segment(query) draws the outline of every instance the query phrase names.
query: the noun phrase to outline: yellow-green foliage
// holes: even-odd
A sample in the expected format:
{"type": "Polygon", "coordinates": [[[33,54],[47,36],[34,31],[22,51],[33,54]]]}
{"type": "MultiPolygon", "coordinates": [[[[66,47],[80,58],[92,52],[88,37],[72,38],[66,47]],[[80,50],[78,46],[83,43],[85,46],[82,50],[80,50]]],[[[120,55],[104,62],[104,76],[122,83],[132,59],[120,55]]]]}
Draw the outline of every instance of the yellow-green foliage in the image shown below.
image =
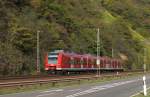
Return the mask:
{"type": "Polygon", "coordinates": [[[111,24],[117,19],[113,16],[112,15],[112,14],[106,10],[105,9],[103,13],[102,11],[102,21],[105,21],[103,22],[107,24],[111,24]]]}
{"type": "Polygon", "coordinates": [[[140,42],[144,41],[145,38],[140,34],[134,30],[130,27],[128,27],[130,32],[131,32],[132,35],[134,40],[138,40],[139,42],[142,41],[140,42]]]}
{"type": "Polygon", "coordinates": [[[96,36],[97,28],[99,28],[101,36],[100,35],[101,44],[100,42],[102,56],[107,56],[111,57],[111,49],[113,48],[115,53],[114,54],[115,58],[120,58],[120,53],[128,57],[128,59],[125,63],[128,69],[132,69],[132,64],[134,64],[135,68],[142,68],[142,61],[139,62],[138,60],[143,60],[143,48],[146,47],[149,51],[149,45],[141,42],[147,40],[150,36],[150,10],[149,8],[150,4],[149,0],[0,0],[0,52],[4,52],[0,54],[0,65],[2,66],[0,69],[0,74],[5,75],[18,74],[28,74],[34,72],[35,68],[36,60],[36,53],[37,31],[40,31],[40,50],[41,68],[43,65],[43,60],[45,52],[51,51],[55,49],[62,49],[79,53],[87,53],[96,54],[96,36]],[[18,56],[22,56],[18,61],[18,56]],[[11,60],[11,55],[13,57],[11,60]]]}

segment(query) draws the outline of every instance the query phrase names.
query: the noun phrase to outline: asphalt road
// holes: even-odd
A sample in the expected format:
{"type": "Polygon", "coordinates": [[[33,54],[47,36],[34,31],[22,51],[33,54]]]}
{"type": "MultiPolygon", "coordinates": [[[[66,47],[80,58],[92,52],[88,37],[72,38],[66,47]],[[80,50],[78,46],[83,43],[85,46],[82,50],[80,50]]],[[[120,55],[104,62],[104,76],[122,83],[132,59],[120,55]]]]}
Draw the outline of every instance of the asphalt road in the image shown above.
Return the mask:
{"type": "MultiPolygon", "coordinates": [[[[14,94],[0,95],[0,97],[129,97],[134,94],[142,90],[143,89],[142,85],[143,86],[142,76],[137,77],[132,78],[128,79],[122,80],[117,80],[109,82],[97,84],[93,84],[77,86],[61,88],[49,89],[41,91],[30,92],[20,93],[14,94]]],[[[147,75],[147,81],[146,79],[147,87],[150,87],[150,75],[147,75]]]]}

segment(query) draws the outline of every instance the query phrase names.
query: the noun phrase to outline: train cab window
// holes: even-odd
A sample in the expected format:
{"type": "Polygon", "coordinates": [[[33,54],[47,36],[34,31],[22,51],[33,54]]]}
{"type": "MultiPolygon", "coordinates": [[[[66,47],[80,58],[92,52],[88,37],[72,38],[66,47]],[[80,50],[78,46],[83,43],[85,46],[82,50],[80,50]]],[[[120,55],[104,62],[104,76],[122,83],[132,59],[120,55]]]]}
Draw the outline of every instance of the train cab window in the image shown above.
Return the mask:
{"type": "Polygon", "coordinates": [[[59,53],[55,53],[52,52],[48,53],[48,63],[51,64],[57,64],[58,54],[59,53]]]}
{"type": "Polygon", "coordinates": [[[57,57],[48,57],[48,63],[51,64],[57,64],[57,57]]]}

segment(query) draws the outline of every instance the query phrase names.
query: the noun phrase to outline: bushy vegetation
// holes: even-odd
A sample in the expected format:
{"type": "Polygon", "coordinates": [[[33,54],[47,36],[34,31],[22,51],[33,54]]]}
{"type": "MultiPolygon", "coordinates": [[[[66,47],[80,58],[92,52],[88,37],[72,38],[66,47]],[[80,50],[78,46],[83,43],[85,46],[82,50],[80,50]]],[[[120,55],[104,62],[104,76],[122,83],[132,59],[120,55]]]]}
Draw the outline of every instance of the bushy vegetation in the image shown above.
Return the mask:
{"type": "MultiPolygon", "coordinates": [[[[96,54],[96,36],[97,28],[101,29],[100,30],[101,50],[101,56],[111,56],[111,49],[114,48],[114,57],[119,58],[126,57],[124,61],[126,68],[131,69],[141,69],[143,62],[143,49],[147,48],[146,55],[150,54],[150,47],[143,41],[147,40],[150,36],[150,0],[0,0],[0,75],[13,75],[30,74],[35,72],[36,66],[36,37],[37,31],[40,31],[40,53],[41,67],[43,63],[44,54],[55,49],[62,49],[75,52],[84,54],[85,53],[96,54]]],[[[149,63],[148,56],[145,58],[147,59],[146,63],[149,63]]]]}

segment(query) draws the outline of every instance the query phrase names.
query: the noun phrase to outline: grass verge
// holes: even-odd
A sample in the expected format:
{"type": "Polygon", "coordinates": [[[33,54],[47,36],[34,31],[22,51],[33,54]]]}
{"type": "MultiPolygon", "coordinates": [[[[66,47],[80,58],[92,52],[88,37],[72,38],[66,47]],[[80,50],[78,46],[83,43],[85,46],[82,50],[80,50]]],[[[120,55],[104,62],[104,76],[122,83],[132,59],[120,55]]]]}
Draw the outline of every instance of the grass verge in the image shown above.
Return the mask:
{"type": "Polygon", "coordinates": [[[138,94],[134,96],[131,97],[150,97],[150,87],[147,91],[147,96],[144,96],[143,91],[138,94]]]}

